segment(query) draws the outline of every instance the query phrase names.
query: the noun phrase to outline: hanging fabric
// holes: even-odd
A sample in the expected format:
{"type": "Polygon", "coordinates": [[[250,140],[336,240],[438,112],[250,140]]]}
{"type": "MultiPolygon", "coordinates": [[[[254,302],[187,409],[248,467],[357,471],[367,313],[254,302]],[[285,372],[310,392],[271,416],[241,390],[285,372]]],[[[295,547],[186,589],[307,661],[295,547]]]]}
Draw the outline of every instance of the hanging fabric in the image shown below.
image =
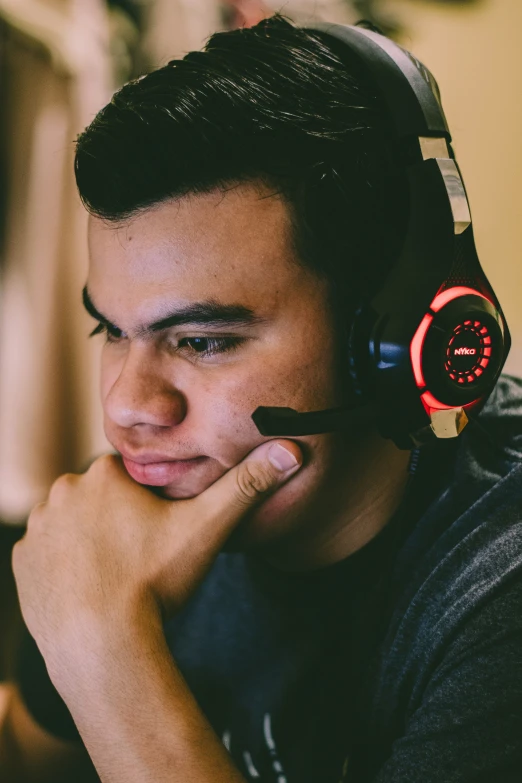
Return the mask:
{"type": "Polygon", "coordinates": [[[81,472],[93,457],[109,448],[104,438],[97,380],[100,347],[87,340],[90,323],[81,306],[81,290],[87,274],[86,213],[76,193],[73,168],[75,138],[111,96],[111,85],[108,29],[105,5],[101,0],[0,0],[0,16],[3,32],[3,71],[0,86],[3,111],[1,116],[5,188],[5,224],[0,271],[0,521],[22,522],[34,504],[45,499],[53,481],[63,472],[81,472]]]}

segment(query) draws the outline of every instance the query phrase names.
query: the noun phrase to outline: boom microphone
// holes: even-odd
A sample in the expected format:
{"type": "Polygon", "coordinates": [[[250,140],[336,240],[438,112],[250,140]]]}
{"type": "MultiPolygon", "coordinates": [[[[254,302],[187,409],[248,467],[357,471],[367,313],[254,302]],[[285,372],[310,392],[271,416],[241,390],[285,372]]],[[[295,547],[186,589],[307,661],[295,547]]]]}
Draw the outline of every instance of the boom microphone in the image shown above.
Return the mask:
{"type": "Polygon", "coordinates": [[[301,413],[289,407],[269,407],[259,406],[252,415],[252,419],[261,435],[280,437],[318,434],[331,432],[348,428],[353,422],[351,412],[357,408],[361,407],[362,403],[355,403],[351,406],[346,406],[325,410],[301,413]]]}

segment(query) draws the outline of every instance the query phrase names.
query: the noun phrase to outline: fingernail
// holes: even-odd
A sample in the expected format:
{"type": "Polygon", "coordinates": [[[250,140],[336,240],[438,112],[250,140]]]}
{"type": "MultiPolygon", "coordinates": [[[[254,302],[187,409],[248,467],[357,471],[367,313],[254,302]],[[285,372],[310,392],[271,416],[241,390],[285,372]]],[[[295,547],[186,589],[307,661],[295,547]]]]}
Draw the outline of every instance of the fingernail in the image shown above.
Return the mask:
{"type": "Polygon", "coordinates": [[[274,465],[280,472],[286,472],[295,467],[298,463],[298,461],[293,454],[279,444],[273,444],[268,451],[268,458],[272,465],[274,465]]]}

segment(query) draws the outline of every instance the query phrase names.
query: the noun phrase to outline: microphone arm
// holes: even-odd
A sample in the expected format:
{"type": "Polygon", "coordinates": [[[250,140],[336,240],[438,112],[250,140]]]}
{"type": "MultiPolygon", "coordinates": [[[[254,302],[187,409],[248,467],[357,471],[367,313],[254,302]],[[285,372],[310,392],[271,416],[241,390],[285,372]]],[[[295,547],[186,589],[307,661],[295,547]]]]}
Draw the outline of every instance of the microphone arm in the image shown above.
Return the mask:
{"type": "Polygon", "coordinates": [[[352,410],[362,406],[360,402],[351,407],[347,406],[319,411],[300,413],[291,408],[283,407],[268,407],[260,406],[252,413],[252,418],[260,434],[275,437],[319,434],[342,430],[353,424],[352,410]]]}

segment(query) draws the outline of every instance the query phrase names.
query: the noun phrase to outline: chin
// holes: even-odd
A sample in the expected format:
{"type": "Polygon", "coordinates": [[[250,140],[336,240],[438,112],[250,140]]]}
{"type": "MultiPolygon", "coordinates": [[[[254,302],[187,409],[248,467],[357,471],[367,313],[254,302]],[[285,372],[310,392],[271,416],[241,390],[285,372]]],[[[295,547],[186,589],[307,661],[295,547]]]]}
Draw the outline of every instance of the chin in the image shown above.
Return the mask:
{"type": "Polygon", "coordinates": [[[256,507],[251,508],[232,532],[223,547],[223,551],[230,552],[239,552],[260,551],[265,548],[270,549],[273,545],[277,548],[278,542],[283,542],[299,525],[303,518],[302,497],[297,496],[296,489],[289,487],[283,487],[256,507]]]}
{"type": "Polygon", "coordinates": [[[157,487],[147,486],[147,488],[154,492],[157,496],[167,500],[172,500],[189,499],[197,496],[203,492],[204,490],[195,491],[187,489],[183,489],[178,487],[168,488],[170,487],[157,487]]]}
{"type": "Polygon", "coordinates": [[[212,477],[205,480],[200,480],[197,482],[192,482],[192,486],[187,482],[188,486],[183,486],[181,482],[171,484],[163,486],[154,486],[146,485],[148,489],[152,490],[156,495],[165,499],[176,500],[193,498],[198,496],[214,483],[217,479],[212,477]]]}
{"type": "MultiPolygon", "coordinates": [[[[272,514],[267,514],[265,509],[258,507],[250,509],[233,531],[223,547],[223,551],[234,552],[247,551],[263,544],[267,538],[273,538],[273,532],[278,519],[272,514]],[[266,535],[271,530],[272,535],[266,535]]],[[[149,490],[158,497],[167,500],[175,500],[188,499],[199,496],[204,489],[197,491],[184,490],[177,487],[162,487],[146,485],[149,490]]],[[[269,498],[264,505],[268,504],[269,498]]]]}
{"type": "MultiPolygon", "coordinates": [[[[308,516],[306,512],[312,497],[309,478],[303,473],[299,479],[281,487],[270,496],[248,510],[233,530],[222,548],[226,552],[244,552],[261,550],[265,547],[277,546],[278,541],[282,542],[300,526],[308,516]]],[[[216,480],[202,481],[197,488],[191,488],[169,485],[162,487],[149,487],[155,494],[165,499],[189,499],[200,494],[216,480]]]]}

